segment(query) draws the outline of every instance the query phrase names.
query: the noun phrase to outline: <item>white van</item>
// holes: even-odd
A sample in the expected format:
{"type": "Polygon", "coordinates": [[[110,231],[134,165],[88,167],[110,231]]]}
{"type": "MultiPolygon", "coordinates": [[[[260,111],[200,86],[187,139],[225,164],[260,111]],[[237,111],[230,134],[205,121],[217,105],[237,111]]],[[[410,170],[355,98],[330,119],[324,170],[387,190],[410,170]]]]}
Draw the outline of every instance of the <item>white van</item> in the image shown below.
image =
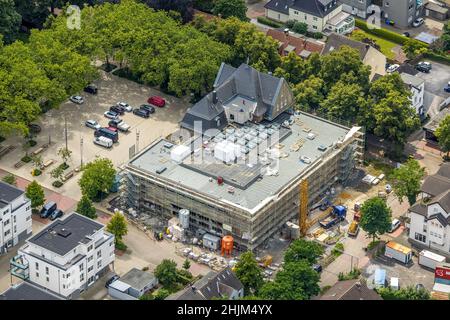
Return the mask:
{"type": "Polygon", "coordinates": [[[393,232],[400,226],[401,222],[397,219],[393,219],[391,225],[391,227],[389,231],[391,233],[393,232]]]}
{"type": "Polygon", "coordinates": [[[93,142],[98,145],[108,148],[111,148],[113,146],[113,142],[112,140],[108,138],[103,136],[98,136],[100,137],[95,137],[93,142]]]}

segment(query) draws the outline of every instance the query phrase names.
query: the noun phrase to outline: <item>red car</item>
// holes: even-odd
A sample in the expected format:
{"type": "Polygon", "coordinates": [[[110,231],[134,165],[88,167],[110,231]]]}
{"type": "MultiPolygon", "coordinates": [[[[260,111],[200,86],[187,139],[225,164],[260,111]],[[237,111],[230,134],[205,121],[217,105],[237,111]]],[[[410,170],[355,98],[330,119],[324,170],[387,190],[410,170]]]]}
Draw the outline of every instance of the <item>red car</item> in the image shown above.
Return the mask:
{"type": "Polygon", "coordinates": [[[109,126],[109,127],[106,128],[109,130],[115,132],[119,131],[118,130],[117,128],[109,126]]]}
{"type": "Polygon", "coordinates": [[[151,104],[158,107],[164,107],[166,103],[165,99],[161,98],[163,97],[155,96],[153,96],[149,98],[147,102],[150,104],[151,104]]]}

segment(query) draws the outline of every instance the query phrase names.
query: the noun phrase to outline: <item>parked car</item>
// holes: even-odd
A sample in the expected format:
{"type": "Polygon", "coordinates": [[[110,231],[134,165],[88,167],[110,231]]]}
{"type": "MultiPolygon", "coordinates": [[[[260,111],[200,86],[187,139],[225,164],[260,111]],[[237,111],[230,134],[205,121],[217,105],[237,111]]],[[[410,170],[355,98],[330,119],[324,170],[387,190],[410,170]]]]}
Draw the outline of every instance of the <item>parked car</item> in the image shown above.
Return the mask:
{"type": "Polygon", "coordinates": [[[152,96],[146,101],[150,104],[159,107],[164,107],[166,103],[165,99],[159,96],[152,96]]]}
{"type": "Polygon", "coordinates": [[[49,202],[47,202],[43,207],[40,212],[40,217],[43,218],[47,218],[57,209],[57,205],[55,202],[51,201],[49,202]]]}
{"type": "Polygon", "coordinates": [[[406,37],[410,37],[410,33],[409,32],[405,32],[402,34],[406,37]]]}
{"type": "Polygon", "coordinates": [[[450,80],[444,88],[444,91],[447,92],[449,92],[450,94],[450,80]]]}
{"type": "Polygon", "coordinates": [[[85,123],[86,126],[93,129],[97,130],[98,129],[102,127],[100,125],[97,121],[93,120],[87,120],[85,123]]]}
{"type": "Polygon", "coordinates": [[[314,270],[319,273],[322,272],[322,266],[319,264],[313,264],[313,270],[314,270]]]}
{"type": "Polygon", "coordinates": [[[114,127],[108,126],[110,127],[106,127],[107,129],[113,132],[117,132],[119,130],[115,127],[114,127]]]}
{"type": "Polygon", "coordinates": [[[413,27],[417,27],[421,26],[424,22],[424,19],[423,18],[419,18],[415,20],[414,19],[413,25],[412,23],[413,27]]]}
{"type": "Polygon", "coordinates": [[[423,284],[419,283],[417,285],[416,283],[415,289],[416,291],[425,290],[425,288],[423,284]]]}
{"type": "Polygon", "coordinates": [[[386,193],[390,194],[388,193],[392,192],[392,188],[390,184],[386,184],[385,189],[386,193]]]}
{"type": "Polygon", "coordinates": [[[99,137],[102,136],[106,137],[110,139],[115,143],[116,142],[118,142],[119,136],[118,132],[116,132],[112,131],[107,128],[101,128],[97,130],[96,130],[94,134],[95,137],[99,137]]]}
{"type": "Polygon", "coordinates": [[[125,109],[121,107],[116,105],[117,106],[112,106],[110,107],[110,111],[115,112],[120,115],[124,115],[125,111],[125,109]]]}
{"type": "Polygon", "coordinates": [[[395,231],[400,225],[401,224],[400,220],[396,219],[393,219],[391,225],[390,230],[389,232],[391,233],[395,231]]]}
{"type": "Polygon", "coordinates": [[[119,117],[118,113],[112,111],[108,111],[104,113],[104,115],[106,118],[113,119],[118,119],[118,115],[119,117]]]}
{"type": "Polygon", "coordinates": [[[95,137],[93,143],[102,146],[106,148],[111,148],[113,145],[113,140],[104,136],[98,136],[100,137],[95,137]]]}
{"type": "Polygon", "coordinates": [[[84,88],[84,91],[91,94],[97,94],[98,90],[98,88],[93,84],[92,84],[88,85],[88,86],[84,88]]]}
{"type": "Polygon", "coordinates": [[[428,73],[431,71],[432,67],[431,63],[423,61],[421,62],[420,62],[416,65],[416,69],[419,71],[423,72],[428,73]]]}
{"type": "Polygon", "coordinates": [[[133,108],[128,104],[124,102],[118,102],[117,105],[118,106],[122,108],[127,112],[132,112],[133,108]]]}
{"type": "Polygon", "coordinates": [[[80,104],[80,105],[84,103],[84,101],[83,97],[79,96],[72,96],[68,99],[72,102],[76,104],[80,104]]]}
{"type": "Polygon", "coordinates": [[[144,111],[146,110],[139,109],[135,109],[134,111],[133,109],[133,114],[134,114],[141,117],[145,118],[149,118],[149,112],[144,111]]]}
{"type": "Polygon", "coordinates": [[[30,133],[34,133],[36,134],[40,132],[41,132],[41,127],[37,124],[29,124],[28,126],[30,133]]]}
{"type": "Polygon", "coordinates": [[[393,64],[389,66],[386,71],[389,73],[392,73],[398,70],[400,66],[401,65],[395,64],[393,64]]]}
{"type": "Polygon", "coordinates": [[[110,279],[106,281],[105,287],[108,288],[109,286],[110,285],[115,281],[121,277],[117,275],[114,275],[114,276],[110,278],[110,279]]]}
{"type": "Polygon", "coordinates": [[[52,220],[52,221],[58,218],[63,216],[64,212],[62,210],[58,209],[57,209],[49,216],[50,220],[52,220]]]}
{"type": "Polygon", "coordinates": [[[116,128],[121,131],[124,132],[128,132],[131,127],[127,124],[121,119],[116,119],[114,120],[110,120],[108,123],[109,127],[116,128]]]}
{"type": "Polygon", "coordinates": [[[152,106],[148,104],[141,104],[139,108],[143,110],[145,110],[149,112],[151,114],[155,112],[155,108],[152,106]]]}
{"type": "Polygon", "coordinates": [[[308,164],[310,164],[312,162],[310,158],[306,156],[301,156],[300,159],[303,163],[308,164]]]}

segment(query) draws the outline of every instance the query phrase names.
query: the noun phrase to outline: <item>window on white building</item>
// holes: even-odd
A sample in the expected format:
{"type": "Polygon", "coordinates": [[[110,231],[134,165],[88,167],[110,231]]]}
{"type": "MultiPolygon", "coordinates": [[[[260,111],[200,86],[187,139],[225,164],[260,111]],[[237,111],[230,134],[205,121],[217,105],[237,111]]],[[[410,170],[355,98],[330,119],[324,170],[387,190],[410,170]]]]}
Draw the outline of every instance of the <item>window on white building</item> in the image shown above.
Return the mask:
{"type": "Polygon", "coordinates": [[[46,275],[50,274],[49,273],[49,269],[47,266],[45,269],[46,275]]]}
{"type": "Polygon", "coordinates": [[[28,216],[26,219],[26,221],[29,221],[31,218],[31,216],[28,216]]]}
{"type": "Polygon", "coordinates": [[[46,281],[49,282],[49,277],[46,277],[46,281]]]}
{"type": "Polygon", "coordinates": [[[84,274],[83,272],[80,276],[80,282],[83,282],[84,280],[84,274]]]}
{"type": "Polygon", "coordinates": [[[40,273],[36,272],[36,277],[39,278],[39,274],[40,273]]]}
{"type": "Polygon", "coordinates": [[[38,269],[39,269],[39,263],[37,262],[35,262],[35,268],[38,269]]]}
{"type": "Polygon", "coordinates": [[[425,243],[426,241],[426,236],[419,233],[415,233],[415,240],[420,241],[425,243]]]}
{"type": "Polygon", "coordinates": [[[89,258],[88,256],[87,262],[88,262],[92,261],[93,257],[94,256],[90,256],[89,258]]]}
{"type": "Polygon", "coordinates": [[[90,245],[87,249],[88,253],[89,252],[93,249],[93,245],[90,245]]]}
{"type": "Polygon", "coordinates": [[[83,271],[84,269],[84,264],[80,264],[79,267],[80,271],[83,271]]]}
{"type": "Polygon", "coordinates": [[[93,270],[93,266],[90,266],[87,270],[87,272],[91,272],[93,270]]]}
{"type": "Polygon", "coordinates": [[[100,267],[101,269],[102,263],[101,259],[100,262],[99,260],[97,266],[98,270],[100,267]]]}
{"type": "Polygon", "coordinates": [[[10,234],[11,230],[8,230],[4,233],[5,237],[10,234]]]}
{"type": "Polygon", "coordinates": [[[101,258],[102,254],[101,256],[101,251],[98,251],[97,254],[97,258],[101,258]]]}

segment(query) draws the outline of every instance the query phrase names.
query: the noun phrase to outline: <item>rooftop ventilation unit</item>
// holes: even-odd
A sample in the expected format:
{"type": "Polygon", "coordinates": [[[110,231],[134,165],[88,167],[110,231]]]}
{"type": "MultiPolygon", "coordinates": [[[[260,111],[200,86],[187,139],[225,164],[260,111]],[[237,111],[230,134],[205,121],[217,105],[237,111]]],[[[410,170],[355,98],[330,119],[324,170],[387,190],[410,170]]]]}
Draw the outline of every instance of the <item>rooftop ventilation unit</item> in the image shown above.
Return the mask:
{"type": "Polygon", "coordinates": [[[63,228],[61,229],[57,232],[58,235],[63,237],[66,238],[70,235],[71,235],[71,231],[67,229],[63,228]]]}

